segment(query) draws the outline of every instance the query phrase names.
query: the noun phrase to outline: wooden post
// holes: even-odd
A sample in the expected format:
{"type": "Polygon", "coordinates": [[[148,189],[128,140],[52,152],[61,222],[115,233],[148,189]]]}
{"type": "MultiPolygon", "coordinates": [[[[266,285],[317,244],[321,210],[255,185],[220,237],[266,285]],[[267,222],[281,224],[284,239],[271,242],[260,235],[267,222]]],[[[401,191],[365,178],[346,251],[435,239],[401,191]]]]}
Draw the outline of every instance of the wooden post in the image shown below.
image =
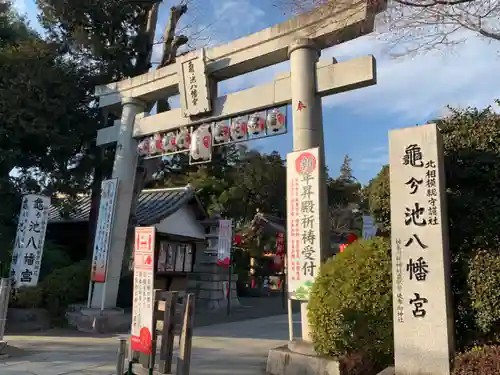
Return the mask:
{"type": "Polygon", "coordinates": [[[195,296],[192,294],[188,294],[186,298],[185,309],[180,344],[179,352],[179,356],[177,362],[176,375],[189,375],[190,369],[190,365],[192,342],[194,320],[195,300],[195,296]]]}
{"type": "Polygon", "coordinates": [[[175,324],[175,314],[178,292],[168,292],[164,301],[160,302],[159,306],[160,312],[162,308],[163,303],[163,326],[161,335],[162,335],[160,347],[159,366],[159,372],[163,374],[170,374],[171,370],[173,354],[173,349],[175,333],[174,334],[175,324]]]}

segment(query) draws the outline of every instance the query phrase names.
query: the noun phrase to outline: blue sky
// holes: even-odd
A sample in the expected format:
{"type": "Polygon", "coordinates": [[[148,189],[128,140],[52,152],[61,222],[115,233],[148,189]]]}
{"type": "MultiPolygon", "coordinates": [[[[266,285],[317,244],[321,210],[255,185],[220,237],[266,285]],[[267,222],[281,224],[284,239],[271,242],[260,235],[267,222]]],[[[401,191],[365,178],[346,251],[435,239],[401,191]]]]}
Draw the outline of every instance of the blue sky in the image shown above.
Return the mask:
{"type": "MultiPolygon", "coordinates": [[[[375,33],[322,51],[322,60],[334,56],[340,61],[355,57],[372,54],[377,58],[378,82],[376,86],[340,94],[323,99],[323,109],[327,162],[332,175],[336,175],[345,154],[351,156],[354,175],[360,182],[365,183],[375,176],[388,159],[388,130],[417,125],[444,114],[446,105],[463,107],[469,105],[483,107],[493,103],[494,99],[500,98],[500,77],[498,73],[498,46],[465,31],[460,36],[466,38],[465,42],[448,51],[436,51],[411,57],[392,59],[383,50],[387,46],[375,33]]],[[[204,37],[194,43],[214,45],[227,42],[280,22],[287,18],[282,9],[275,7],[270,0],[194,0],[184,21],[185,25],[196,24],[197,30],[192,27],[186,30],[186,34],[194,33],[204,37]]],[[[290,70],[287,62],[220,83],[221,94],[237,91],[270,81],[276,73],[290,70]]],[[[277,149],[283,156],[292,151],[292,139],[290,131],[287,135],[252,142],[250,146],[266,153],[277,149]]],[[[18,9],[26,13],[33,26],[37,27],[35,0],[14,0],[18,9]]],[[[168,20],[169,8],[175,3],[171,0],[165,0],[160,9],[159,34],[168,20]]],[[[156,50],[156,56],[162,51],[156,50]]]]}

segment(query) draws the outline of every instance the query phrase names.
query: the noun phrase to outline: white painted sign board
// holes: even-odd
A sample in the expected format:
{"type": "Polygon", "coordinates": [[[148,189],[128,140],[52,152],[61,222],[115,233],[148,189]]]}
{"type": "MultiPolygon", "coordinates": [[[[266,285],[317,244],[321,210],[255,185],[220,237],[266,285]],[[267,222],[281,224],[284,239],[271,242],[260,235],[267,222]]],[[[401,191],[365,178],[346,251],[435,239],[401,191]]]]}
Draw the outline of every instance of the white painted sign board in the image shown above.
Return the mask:
{"type": "Polygon", "coordinates": [[[48,214],[50,203],[50,198],[45,196],[37,195],[25,195],[22,201],[12,258],[10,274],[15,288],[24,287],[33,287],[37,285],[40,271],[48,218],[48,214]]]}
{"type": "Polygon", "coordinates": [[[101,188],[101,193],[99,209],[95,235],[91,275],[91,281],[103,283],[106,279],[106,273],[112,224],[115,209],[118,184],[118,179],[115,178],[102,181],[101,188]]]}
{"type": "Polygon", "coordinates": [[[132,316],[131,339],[131,346],[132,350],[151,355],[153,351],[152,340],[154,333],[154,288],[155,244],[155,237],[156,231],[155,227],[137,227],[135,231],[134,272],[133,307],[132,316]]]}
{"type": "Polygon", "coordinates": [[[435,124],[419,126],[391,131],[389,136],[390,152],[390,184],[393,279],[395,362],[395,374],[420,374],[449,375],[453,344],[453,317],[450,301],[450,262],[448,249],[446,201],[442,138],[435,124]]]}
{"type": "Polygon", "coordinates": [[[287,246],[288,282],[289,298],[299,300],[308,301],[310,290],[319,270],[321,257],[318,250],[320,241],[319,194],[319,175],[321,167],[319,163],[319,147],[306,150],[294,152],[287,154],[287,246]]]}
{"type": "Polygon", "coordinates": [[[219,220],[218,238],[217,253],[217,264],[221,266],[230,266],[231,251],[232,239],[232,220],[219,220]]]}

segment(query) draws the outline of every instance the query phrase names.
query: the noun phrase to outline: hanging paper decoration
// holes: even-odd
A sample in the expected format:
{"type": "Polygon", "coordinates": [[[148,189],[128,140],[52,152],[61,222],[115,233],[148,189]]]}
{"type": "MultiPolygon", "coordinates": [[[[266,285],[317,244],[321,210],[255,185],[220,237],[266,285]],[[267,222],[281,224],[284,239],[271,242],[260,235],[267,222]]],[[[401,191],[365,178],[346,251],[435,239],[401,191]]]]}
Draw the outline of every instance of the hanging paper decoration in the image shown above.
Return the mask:
{"type": "Polygon", "coordinates": [[[226,143],[230,141],[230,130],[229,121],[227,120],[222,120],[224,121],[219,121],[213,124],[213,131],[214,143],[217,144],[221,144],[226,143]]]}
{"type": "Polygon", "coordinates": [[[210,132],[210,125],[204,125],[192,132],[192,141],[190,147],[190,157],[196,161],[201,160],[210,160],[212,153],[212,136],[210,132]]]}
{"type": "Polygon", "coordinates": [[[180,149],[189,149],[190,147],[191,141],[191,137],[187,128],[183,128],[177,135],[175,141],[176,146],[180,149]]]}
{"type": "Polygon", "coordinates": [[[260,111],[247,115],[243,115],[232,118],[221,119],[210,124],[197,124],[172,131],[155,133],[138,140],[137,152],[140,156],[148,158],[154,157],[165,156],[181,152],[190,152],[190,157],[195,163],[206,162],[211,160],[212,151],[208,158],[208,150],[215,146],[226,144],[233,142],[239,142],[261,137],[277,135],[286,132],[286,106],[283,107],[260,111]],[[192,149],[191,145],[193,135],[199,130],[198,134],[205,133],[202,137],[198,139],[196,146],[192,149]],[[199,140],[210,134],[211,139],[199,140]]]}
{"type": "Polygon", "coordinates": [[[350,244],[354,242],[358,239],[358,236],[356,234],[352,233],[350,233],[347,238],[347,243],[350,244]]]}
{"type": "Polygon", "coordinates": [[[270,133],[277,132],[281,130],[285,127],[286,121],[286,115],[278,108],[274,108],[276,109],[269,110],[267,116],[266,122],[267,128],[270,133]]]}
{"type": "Polygon", "coordinates": [[[138,147],[138,151],[139,155],[144,156],[149,155],[150,151],[150,137],[148,137],[139,142],[138,147]]]}
{"type": "Polygon", "coordinates": [[[255,136],[264,133],[265,129],[265,114],[261,112],[258,112],[251,115],[250,116],[248,122],[248,133],[255,136]]]}
{"type": "Polygon", "coordinates": [[[238,246],[240,246],[242,242],[242,237],[240,233],[236,233],[234,236],[234,244],[238,246]]]}
{"type": "Polygon", "coordinates": [[[168,132],[163,138],[163,145],[165,152],[172,152],[176,151],[177,148],[176,143],[176,134],[173,132],[168,132]]]}
{"type": "Polygon", "coordinates": [[[231,132],[231,138],[234,140],[241,140],[247,137],[247,124],[246,120],[242,117],[238,117],[232,120],[230,132],[231,132]]]}
{"type": "Polygon", "coordinates": [[[154,154],[161,153],[164,151],[162,135],[156,132],[150,141],[149,149],[150,153],[150,154],[154,154]]]}

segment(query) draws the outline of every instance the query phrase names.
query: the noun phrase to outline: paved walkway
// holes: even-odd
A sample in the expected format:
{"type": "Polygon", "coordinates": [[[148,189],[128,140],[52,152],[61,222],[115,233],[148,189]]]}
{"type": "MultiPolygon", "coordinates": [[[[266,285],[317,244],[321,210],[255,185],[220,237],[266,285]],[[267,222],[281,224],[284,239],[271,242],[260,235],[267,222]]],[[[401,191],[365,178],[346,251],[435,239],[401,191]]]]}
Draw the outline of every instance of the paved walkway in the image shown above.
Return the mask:
{"type": "MultiPolygon", "coordinates": [[[[117,336],[93,336],[64,331],[51,331],[47,333],[35,336],[7,336],[6,339],[10,347],[11,358],[0,361],[0,375],[115,375],[116,355],[118,345],[117,336]]],[[[191,366],[191,375],[250,375],[263,374],[268,350],[273,347],[283,345],[288,338],[288,322],[286,314],[270,317],[196,328],[194,332],[191,366]]],[[[296,335],[300,333],[300,316],[294,316],[294,328],[296,335]]]]}

